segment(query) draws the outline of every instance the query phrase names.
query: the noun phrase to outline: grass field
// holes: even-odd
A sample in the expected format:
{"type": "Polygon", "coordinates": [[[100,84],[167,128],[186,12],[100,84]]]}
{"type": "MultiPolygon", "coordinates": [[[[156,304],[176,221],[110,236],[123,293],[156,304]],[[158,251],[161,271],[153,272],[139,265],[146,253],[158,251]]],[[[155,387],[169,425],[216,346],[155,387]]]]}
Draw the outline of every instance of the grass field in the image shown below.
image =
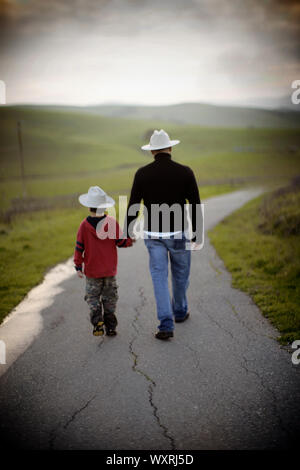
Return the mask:
{"type": "MultiPolygon", "coordinates": [[[[0,315],[0,323],[10,310],[20,302],[30,289],[41,281],[48,268],[69,257],[74,247],[76,233],[80,220],[80,215],[76,209],[55,211],[40,212],[29,214],[22,214],[8,226],[2,225],[0,231],[0,286],[1,292],[0,315]]],[[[81,209],[82,219],[85,213],[81,209]]]]}
{"type": "Polygon", "coordinates": [[[78,193],[86,192],[90,185],[99,185],[117,200],[119,194],[128,195],[136,168],[151,162],[151,156],[140,150],[140,146],[149,140],[149,135],[154,128],[165,128],[173,138],[179,138],[182,143],[174,148],[173,158],[192,167],[198,180],[202,199],[247,185],[261,184],[276,187],[287,182],[294,176],[300,173],[300,133],[292,129],[218,129],[187,125],[168,124],[150,121],[139,121],[102,117],[85,113],[24,107],[0,107],[0,213],[1,217],[0,238],[1,263],[0,280],[1,296],[0,319],[4,317],[24,296],[32,286],[40,282],[47,269],[70,256],[73,250],[76,229],[84,214],[77,201],[78,193]],[[27,196],[23,199],[17,138],[17,121],[22,121],[22,128],[27,196]]]}
{"type": "Polygon", "coordinates": [[[210,238],[228,269],[232,274],[233,286],[248,292],[264,314],[281,332],[280,343],[285,344],[300,338],[300,182],[296,180],[294,184],[267,194],[252,201],[226,219],[210,232],[210,238]]]}
{"type": "Polygon", "coordinates": [[[83,192],[91,185],[97,184],[107,191],[125,193],[129,191],[134,173],[138,167],[151,161],[148,154],[140,150],[140,146],[148,140],[149,131],[155,128],[166,127],[171,136],[181,139],[182,144],[174,148],[173,158],[193,167],[201,188],[222,184],[284,181],[300,172],[300,134],[294,129],[217,129],[186,125],[182,126],[150,121],[137,121],[103,117],[76,112],[41,110],[37,108],[15,107],[1,108],[0,109],[0,148],[1,154],[0,177],[0,190],[1,198],[0,209],[5,210],[11,206],[12,199],[21,197],[22,190],[16,128],[18,119],[22,121],[22,129],[27,193],[29,197],[41,198],[68,195],[83,192]]]}

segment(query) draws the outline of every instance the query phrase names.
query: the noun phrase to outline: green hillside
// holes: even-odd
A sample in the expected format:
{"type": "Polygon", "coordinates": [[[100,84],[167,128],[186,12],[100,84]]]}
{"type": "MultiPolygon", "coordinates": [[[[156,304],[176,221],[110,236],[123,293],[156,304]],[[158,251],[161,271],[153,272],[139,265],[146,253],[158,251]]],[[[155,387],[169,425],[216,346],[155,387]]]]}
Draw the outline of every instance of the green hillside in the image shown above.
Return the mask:
{"type": "Polygon", "coordinates": [[[52,110],[36,107],[1,107],[0,112],[0,149],[1,153],[0,170],[1,209],[6,210],[11,206],[12,200],[22,195],[22,190],[16,126],[19,119],[22,125],[27,196],[33,198],[56,198],[56,202],[62,203],[73,195],[85,191],[90,185],[97,184],[101,186],[107,191],[115,194],[128,193],[135,170],[151,161],[149,154],[140,150],[140,146],[148,140],[152,129],[164,127],[172,137],[180,139],[182,143],[174,149],[173,158],[179,161],[192,166],[203,192],[207,186],[253,183],[264,181],[275,183],[279,180],[285,180],[300,172],[299,160],[300,136],[298,130],[288,129],[220,129],[151,121],[110,118],[86,113],[52,110]]]}
{"type": "Polygon", "coordinates": [[[132,119],[141,119],[162,120],[179,124],[191,124],[212,127],[229,127],[240,128],[251,127],[260,128],[264,127],[271,128],[283,128],[300,127],[300,113],[290,110],[286,110],[282,109],[274,110],[261,109],[252,107],[222,106],[199,103],[183,103],[179,104],[166,106],[152,106],[104,105],[94,106],[86,109],[104,116],[129,118],[132,119]]]}

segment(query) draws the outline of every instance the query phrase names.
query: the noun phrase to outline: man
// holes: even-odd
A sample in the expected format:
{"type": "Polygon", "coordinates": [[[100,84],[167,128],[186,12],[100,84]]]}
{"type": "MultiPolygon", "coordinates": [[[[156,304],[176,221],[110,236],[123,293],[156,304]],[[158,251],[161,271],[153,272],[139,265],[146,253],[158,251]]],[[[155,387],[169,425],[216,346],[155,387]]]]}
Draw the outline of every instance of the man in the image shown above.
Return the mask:
{"type": "Polygon", "coordinates": [[[124,235],[134,238],[133,225],[139,212],[141,199],[144,203],[144,232],[145,244],[149,253],[149,263],[156,301],[158,319],[160,323],[155,338],[164,340],[173,337],[174,322],[184,322],[189,316],[186,294],[189,282],[191,255],[190,249],[186,249],[186,234],[188,227],[188,220],[186,206],[188,200],[188,208],[192,224],[193,236],[193,250],[201,241],[203,220],[201,211],[199,191],[193,171],[188,167],[175,162],[171,157],[172,147],[180,143],[180,140],[171,140],[164,130],[155,130],[150,139],[150,144],[142,146],[142,150],[150,150],[154,158],[153,162],[139,169],[135,175],[125,221],[124,235]],[[168,286],[168,257],[171,265],[173,298],[171,302],[168,286]]]}

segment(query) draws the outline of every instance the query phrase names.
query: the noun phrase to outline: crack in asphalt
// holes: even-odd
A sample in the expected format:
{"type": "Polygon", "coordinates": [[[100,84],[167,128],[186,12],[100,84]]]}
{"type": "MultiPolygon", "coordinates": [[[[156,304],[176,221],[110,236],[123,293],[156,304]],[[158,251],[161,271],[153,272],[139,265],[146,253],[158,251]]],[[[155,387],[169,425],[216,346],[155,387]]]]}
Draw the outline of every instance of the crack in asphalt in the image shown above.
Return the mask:
{"type": "Polygon", "coordinates": [[[134,350],[133,345],[137,338],[139,334],[139,330],[137,326],[140,311],[144,306],[146,302],[146,298],[144,294],[144,290],[141,286],[139,289],[139,296],[141,300],[140,304],[135,308],[136,314],[132,322],[132,326],[136,333],[131,340],[129,344],[129,353],[133,358],[133,362],[132,369],[135,373],[139,373],[148,383],[148,397],[150,405],[152,409],[153,415],[156,419],[157,423],[161,429],[164,436],[170,443],[171,449],[174,450],[176,449],[175,440],[170,434],[168,429],[161,421],[159,414],[158,407],[154,403],[154,389],[156,385],[155,381],[144,371],[138,367],[138,356],[134,350]]]}
{"type": "MultiPolygon", "coordinates": [[[[243,361],[240,366],[245,370],[247,374],[250,373],[254,374],[259,380],[263,389],[267,391],[272,397],[271,403],[274,411],[274,415],[275,415],[279,423],[280,428],[290,437],[291,432],[284,426],[277,404],[278,401],[276,396],[272,389],[265,384],[264,380],[256,370],[249,369],[248,364],[249,362],[245,356],[245,355],[241,354],[243,361]]],[[[222,330],[226,333],[235,341],[239,342],[230,331],[225,328],[217,321],[213,318],[205,311],[206,316],[210,319],[210,321],[218,326],[222,330]]]]}
{"type": "Polygon", "coordinates": [[[233,312],[235,317],[241,325],[245,327],[250,333],[252,333],[257,336],[265,337],[269,339],[276,339],[272,337],[272,336],[261,333],[259,333],[255,331],[246,324],[246,323],[241,317],[238,313],[237,309],[236,308],[231,302],[230,300],[224,297],[224,299],[228,304],[231,308],[233,312]]]}
{"type": "Polygon", "coordinates": [[[203,372],[203,370],[200,366],[199,354],[201,354],[200,351],[197,350],[188,345],[182,341],[179,341],[179,345],[180,344],[185,348],[189,350],[193,353],[196,360],[196,369],[197,369],[201,372],[203,372]]]}
{"type": "Polygon", "coordinates": [[[217,326],[223,331],[227,334],[235,341],[239,342],[234,336],[231,331],[228,330],[216,320],[203,309],[202,309],[200,304],[197,306],[198,310],[199,311],[204,312],[208,319],[217,326]]]}
{"type": "Polygon", "coordinates": [[[67,429],[70,424],[76,419],[76,416],[89,406],[90,403],[95,399],[97,395],[96,394],[90,398],[82,407],[76,410],[75,411],[72,415],[70,419],[63,425],[62,426],[61,421],[50,433],[49,442],[49,446],[50,450],[54,450],[54,444],[57,437],[57,431],[62,427],[63,429],[67,429]]]}
{"type": "MultiPolygon", "coordinates": [[[[96,348],[97,348],[95,352],[95,354],[97,354],[104,344],[105,342],[104,336],[103,336],[101,341],[98,343],[96,348]]],[[[89,356],[82,362],[81,366],[84,370],[86,366],[86,365],[90,363],[90,356],[89,356]]]]}
{"type": "Polygon", "coordinates": [[[61,427],[61,423],[59,423],[51,432],[50,430],[49,441],[49,448],[50,450],[54,450],[54,443],[57,437],[57,432],[60,427],[61,427]]]}
{"type": "Polygon", "coordinates": [[[97,395],[96,394],[88,400],[82,407],[75,411],[69,420],[64,424],[63,428],[65,429],[75,420],[76,416],[89,406],[90,403],[95,399],[97,395]]]}
{"type": "MultiPolygon", "coordinates": [[[[199,311],[203,311],[209,320],[217,326],[223,331],[227,334],[237,343],[241,343],[241,342],[238,338],[234,336],[232,332],[226,328],[214,318],[210,315],[205,310],[201,309],[201,305],[199,303],[198,308],[199,311]]],[[[262,333],[256,333],[255,331],[248,327],[246,323],[241,319],[236,310],[235,307],[228,299],[224,298],[224,300],[228,303],[235,315],[234,314],[235,317],[241,325],[245,327],[248,331],[255,335],[268,338],[269,339],[273,339],[275,338],[268,336],[270,335],[265,335],[262,333]]],[[[246,335],[249,340],[249,341],[253,341],[253,339],[247,335],[246,335]]]]}

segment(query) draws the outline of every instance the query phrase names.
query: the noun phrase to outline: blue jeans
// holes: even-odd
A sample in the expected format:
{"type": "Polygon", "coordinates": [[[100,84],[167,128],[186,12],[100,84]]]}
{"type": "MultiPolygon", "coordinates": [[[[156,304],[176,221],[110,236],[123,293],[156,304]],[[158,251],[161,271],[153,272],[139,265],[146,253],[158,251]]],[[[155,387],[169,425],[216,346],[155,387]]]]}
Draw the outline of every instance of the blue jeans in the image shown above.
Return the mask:
{"type": "Polygon", "coordinates": [[[157,309],[157,315],[160,322],[158,329],[161,331],[172,331],[174,328],[173,314],[176,319],[182,318],[186,315],[188,308],[186,293],[189,283],[189,278],[191,259],[191,251],[185,249],[186,238],[176,239],[172,235],[171,238],[149,238],[144,240],[149,253],[149,263],[150,271],[153,283],[157,309]],[[171,265],[173,298],[171,302],[168,286],[168,260],[169,256],[171,265]]]}

